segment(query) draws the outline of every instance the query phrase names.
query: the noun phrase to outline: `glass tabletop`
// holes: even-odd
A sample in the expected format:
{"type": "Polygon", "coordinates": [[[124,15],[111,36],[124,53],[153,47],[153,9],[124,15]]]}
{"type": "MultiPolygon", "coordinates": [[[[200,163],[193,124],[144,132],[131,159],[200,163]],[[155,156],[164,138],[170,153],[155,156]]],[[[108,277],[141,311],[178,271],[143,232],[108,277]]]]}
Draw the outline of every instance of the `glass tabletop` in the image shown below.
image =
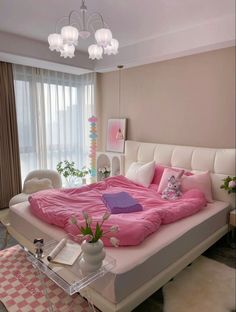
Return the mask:
{"type": "MultiPolygon", "coordinates": [[[[36,258],[34,254],[29,250],[27,248],[23,247],[27,254],[27,258],[32,264],[35,267],[53,281],[67,293],[71,295],[78,292],[82,289],[90,284],[94,281],[103,276],[115,267],[116,263],[115,259],[106,254],[106,256],[101,267],[94,272],[84,275],[81,271],[79,264],[80,257],[77,258],[73,265],[66,265],[57,263],[49,262],[47,259],[47,257],[52,250],[57,245],[58,241],[50,241],[45,244],[43,251],[43,255],[41,259],[36,258]]],[[[70,244],[77,244],[77,243],[70,240],[70,244]]]]}

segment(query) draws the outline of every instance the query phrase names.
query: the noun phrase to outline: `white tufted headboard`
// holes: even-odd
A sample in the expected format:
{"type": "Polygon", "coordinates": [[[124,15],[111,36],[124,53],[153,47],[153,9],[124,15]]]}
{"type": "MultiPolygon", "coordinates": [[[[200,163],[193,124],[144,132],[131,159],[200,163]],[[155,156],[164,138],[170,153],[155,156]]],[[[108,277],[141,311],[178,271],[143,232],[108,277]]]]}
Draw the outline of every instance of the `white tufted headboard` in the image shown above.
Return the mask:
{"type": "Polygon", "coordinates": [[[213,198],[217,200],[229,202],[235,208],[235,194],[228,195],[226,190],[219,189],[223,179],[228,176],[235,176],[235,160],[236,154],[235,149],[221,149],[207,148],[161,144],[146,143],[133,141],[126,141],[125,145],[124,168],[125,173],[132,162],[149,162],[153,160],[157,163],[173,167],[182,168],[193,172],[194,173],[201,172],[209,170],[211,174],[213,198]]]}

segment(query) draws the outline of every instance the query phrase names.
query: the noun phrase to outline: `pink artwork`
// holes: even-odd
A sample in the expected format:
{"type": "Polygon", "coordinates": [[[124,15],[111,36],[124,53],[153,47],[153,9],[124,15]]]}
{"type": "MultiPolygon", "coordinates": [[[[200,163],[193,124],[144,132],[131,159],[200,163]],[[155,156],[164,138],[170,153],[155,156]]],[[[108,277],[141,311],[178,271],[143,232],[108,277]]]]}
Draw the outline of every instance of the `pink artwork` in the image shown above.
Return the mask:
{"type": "Polygon", "coordinates": [[[110,119],[108,120],[107,135],[107,148],[106,146],[107,151],[114,152],[124,153],[124,144],[126,136],[126,119],[110,119]],[[122,140],[118,134],[122,134],[123,138],[122,140]]]}

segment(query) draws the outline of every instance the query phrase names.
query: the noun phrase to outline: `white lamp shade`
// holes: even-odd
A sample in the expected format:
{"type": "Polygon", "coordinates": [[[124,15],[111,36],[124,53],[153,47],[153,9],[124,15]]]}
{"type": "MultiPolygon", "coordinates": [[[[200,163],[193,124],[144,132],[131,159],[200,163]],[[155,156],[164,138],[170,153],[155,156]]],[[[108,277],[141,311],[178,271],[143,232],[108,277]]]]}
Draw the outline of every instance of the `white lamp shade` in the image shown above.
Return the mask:
{"type": "Polygon", "coordinates": [[[118,40],[117,40],[113,38],[110,43],[110,44],[105,47],[104,48],[104,54],[110,55],[114,54],[112,55],[116,55],[118,52],[119,44],[118,40]]]}
{"type": "Polygon", "coordinates": [[[100,28],[102,29],[98,29],[95,33],[95,38],[96,40],[98,45],[104,47],[105,47],[109,44],[110,44],[112,38],[112,34],[110,30],[106,28],[100,28]]]}
{"type": "Polygon", "coordinates": [[[61,49],[61,56],[65,58],[70,57],[68,58],[73,58],[74,56],[75,49],[74,45],[72,45],[64,44],[63,47],[63,49],[61,49]]]}
{"type": "Polygon", "coordinates": [[[51,34],[48,36],[49,48],[51,51],[57,50],[55,51],[59,52],[63,46],[63,40],[61,35],[56,33],[52,34],[51,34]]]}
{"type": "Polygon", "coordinates": [[[72,26],[68,25],[69,26],[64,26],[61,30],[61,35],[63,39],[63,42],[64,44],[77,45],[78,41],[79,34],[78,29],[72,26]]]}
{"type": "Polygon", "coordinates": [[[102,47],[94,44],[92,46],[91,44],[88,48],[89,58],[93,60],[97,59],[98,60],[102,59],[103,51],[102,47]]]}

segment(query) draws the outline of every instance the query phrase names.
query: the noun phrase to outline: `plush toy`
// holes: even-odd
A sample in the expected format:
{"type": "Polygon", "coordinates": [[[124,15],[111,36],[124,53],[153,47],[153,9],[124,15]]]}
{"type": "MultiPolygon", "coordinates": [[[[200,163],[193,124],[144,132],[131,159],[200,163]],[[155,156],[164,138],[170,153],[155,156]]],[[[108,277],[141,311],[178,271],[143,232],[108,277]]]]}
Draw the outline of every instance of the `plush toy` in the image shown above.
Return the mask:
{"type": "Polygon", "coordinates": [[[173,174],[168,180],[168,184],[167,186],[162,193],[162,198],[164,199],[171,200],[175,200],[179,198],[182,194],[180,190],[180,182],[179,178],[176,178],[173,174]]]}

